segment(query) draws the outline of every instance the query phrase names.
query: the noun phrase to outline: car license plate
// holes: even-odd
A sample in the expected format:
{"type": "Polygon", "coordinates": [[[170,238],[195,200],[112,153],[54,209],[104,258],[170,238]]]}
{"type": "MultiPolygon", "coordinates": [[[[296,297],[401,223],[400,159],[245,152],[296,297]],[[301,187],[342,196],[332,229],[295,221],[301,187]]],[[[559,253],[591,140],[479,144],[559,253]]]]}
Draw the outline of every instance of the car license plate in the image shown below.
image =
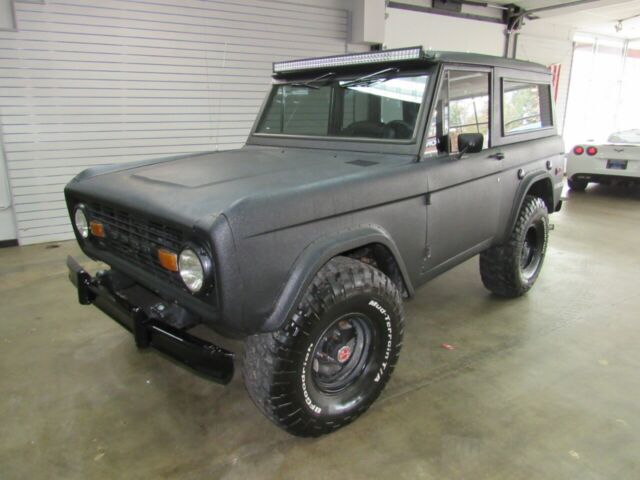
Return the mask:
{"type": "Polygon", "coordinates": [[[607,169],[626,170],[627,166],[627,161],[625,160],[608,160],[607,163],[606,167],[607,169]]]}

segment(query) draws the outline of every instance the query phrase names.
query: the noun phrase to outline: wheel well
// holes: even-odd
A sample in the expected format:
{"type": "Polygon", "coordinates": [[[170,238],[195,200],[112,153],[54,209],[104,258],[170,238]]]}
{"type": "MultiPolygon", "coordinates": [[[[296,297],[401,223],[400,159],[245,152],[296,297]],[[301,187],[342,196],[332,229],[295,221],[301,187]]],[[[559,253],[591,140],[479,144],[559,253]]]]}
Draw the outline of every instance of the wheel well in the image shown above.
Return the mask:
{"type": "Polygon", "coordinates": [[[530,195],[541,198],[543,200],[547,207],[548,212],[551,213],[555,210],[555,206],[553,203],[553,190],[551,182],[548,178],[543,178],[533,183],[527,192],[527,195],[530,195]]]}
{"type": "Polygon", "coordinates": [[[373,243],[358,248],[341,253],[341,255],[350,257],[371,265],[378,269],[390,278],[399,290],[404,299],[409,296],[409,292],[396,259],[389,249],[386,246],[379,243],[373,243]]]}

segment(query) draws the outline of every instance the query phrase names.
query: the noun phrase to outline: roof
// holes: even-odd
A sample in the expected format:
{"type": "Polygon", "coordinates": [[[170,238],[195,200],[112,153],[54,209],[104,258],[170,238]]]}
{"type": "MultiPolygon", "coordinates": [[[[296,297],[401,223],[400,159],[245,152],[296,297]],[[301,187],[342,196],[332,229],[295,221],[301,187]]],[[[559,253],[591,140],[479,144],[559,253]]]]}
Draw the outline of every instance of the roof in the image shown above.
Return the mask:
{"type": "Polygon", "coordinates": [[[301,74],[317,74],[328,71],[349,71],[360,72],[378,68],[382,65],[389,66],[417,67],[439,63],[451,63],[510,68],[548,74],[549,70],[543,65],[531,62],[481,54],[445,51],[424,51],[421,46],[405,48],[366,52],[332,56],[283,61],[274,63],[274,77],[281,77],[297,76],[301,74]]]}
{"type": "Polygon", "coordinates": [[[496,56],[471,53],[444,51],[427,51],[424,56],[429,60],[434,61],[456,63],[513,68],[532,71],[542,73],[549,73],[548,68],[541,64],[527,61],[511,59],[496,56]]]}

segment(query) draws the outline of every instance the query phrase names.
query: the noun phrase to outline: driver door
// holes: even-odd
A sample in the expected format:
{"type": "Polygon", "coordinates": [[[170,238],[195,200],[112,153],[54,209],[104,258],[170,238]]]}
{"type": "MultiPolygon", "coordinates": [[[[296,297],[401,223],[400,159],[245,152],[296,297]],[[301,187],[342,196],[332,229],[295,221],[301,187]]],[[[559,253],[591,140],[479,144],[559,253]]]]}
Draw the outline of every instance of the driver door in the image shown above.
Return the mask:
{"type": "Polygon", "coordinates": [[[487,68],[446,67],[443,73],[423,152],[422,161],[426,163],[429,192],[427,210],[427,235],[426,258],[423,268],[423,276],[430,278],[489,247],[497,231],[500,212],[502,157],[491,144],[491,119],[493,114],[492,83],[492,71],[487,68]],[[459,152],[461,134],[483,134],[482,150],[476,153],[459,152]]]}

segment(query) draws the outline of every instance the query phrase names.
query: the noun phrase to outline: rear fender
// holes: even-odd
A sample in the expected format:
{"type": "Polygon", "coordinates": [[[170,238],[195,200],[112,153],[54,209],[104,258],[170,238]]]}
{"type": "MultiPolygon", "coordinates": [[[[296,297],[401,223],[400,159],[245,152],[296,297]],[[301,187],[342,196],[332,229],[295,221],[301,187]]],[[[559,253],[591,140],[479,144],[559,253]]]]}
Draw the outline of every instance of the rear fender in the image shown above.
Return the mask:
{"type": "Polygon", "coordinates": [[[553,213],[554,209],[553,177],[547,172],[539,171],[537,172],[533,172],[523,179],[519,186],[515,196],[516,201],[514,202],[506,227],[502,237],[503,241],[508,238],[514,228],[521,208],[524,202],[526,196],[530,191],[533,185],[542,180],[547,181],[549,190],[548,194],[549,198],[543,198],[549,210],[549,213],[553,213]]]}

